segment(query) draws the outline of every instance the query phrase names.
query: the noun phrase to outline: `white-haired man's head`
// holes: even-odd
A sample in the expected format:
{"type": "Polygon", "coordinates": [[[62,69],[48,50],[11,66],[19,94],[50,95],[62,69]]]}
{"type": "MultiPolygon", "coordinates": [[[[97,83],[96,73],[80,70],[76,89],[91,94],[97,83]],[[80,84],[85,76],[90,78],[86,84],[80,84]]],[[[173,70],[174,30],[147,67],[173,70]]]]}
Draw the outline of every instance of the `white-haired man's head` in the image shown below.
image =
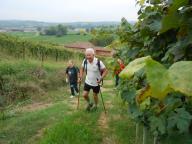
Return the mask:
{"type": "Polygon", "coordinates": [[[94,58],[95,52],[93,48],[87,48],[85,52],[86,59],[90,62],[92,62],[94,58]]]}
{"type": "Polygon", "coordinates": [[[86,55],[88,53],[95,54],[95,52],[93,48],[87,48],[85,52],[86,55]]]}

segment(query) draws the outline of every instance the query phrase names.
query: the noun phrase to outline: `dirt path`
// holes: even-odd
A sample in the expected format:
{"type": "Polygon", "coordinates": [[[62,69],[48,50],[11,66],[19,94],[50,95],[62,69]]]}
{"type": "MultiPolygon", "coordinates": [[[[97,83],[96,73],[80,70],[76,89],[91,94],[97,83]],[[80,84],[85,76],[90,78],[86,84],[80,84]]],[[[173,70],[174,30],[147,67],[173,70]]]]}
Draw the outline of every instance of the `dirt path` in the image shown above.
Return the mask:
{"type": "MultiPolygon", "coordinates": [[[[116,141],[116,136],[111,133],[111,130],[109,126],[110,116],[111,115],[110,110],[111,109],[113,108],[112,100],[114,95],[114,91],[110,88],[106,87],[107,88],[103,87],[102,88],[102,92],[103,94],[107,93],[110,97],[110,99],[105,101],[105,106],[107,110],[107,113],[106,113],[103,111],[100,116],[98,120],[98,126],[101,132],[103,138],[102,140],[102,144],[118,144],[117,139],[116,141]]],[[[113,85],[112,80],[107,80],[109,81],[106,81],[107,86],[109,86],[113,85]]]]}
{"type": "Polygon", "coordinates": [[[31,112],[39,110],[45,109],[55,104],[53,103],[47,103],[39,102],[36,102],[22,106],[20,106],[14,109],[15,112],[22,112],[20,113],[27,112],[31,112]]]}
{"type": "Polygon", "coordinates": [[[102,140],[102,144],[117,144],[115,136],[110,134],[110,129],[108,124],[109,120],[107,115],[103,112],[102,112],[98,121],[98,126],[101,132],[103,138],[102,140]]]}

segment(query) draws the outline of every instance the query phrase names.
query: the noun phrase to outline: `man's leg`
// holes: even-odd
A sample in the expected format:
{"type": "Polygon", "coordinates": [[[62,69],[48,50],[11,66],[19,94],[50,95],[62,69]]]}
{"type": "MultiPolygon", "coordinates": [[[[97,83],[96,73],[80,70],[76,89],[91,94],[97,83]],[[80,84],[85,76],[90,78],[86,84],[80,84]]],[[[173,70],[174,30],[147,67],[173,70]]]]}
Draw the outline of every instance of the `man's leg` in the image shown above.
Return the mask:
{"type": "Polygon", "coordinates": [[[89,93],[89,91],[85,91],[84,89],[83,94],[83,96],[85,100],[89,103],[90,103],[90,100],[88,95],[89,93]]]}
{"type": "Polygon", "coordinates": [[[94,103],[94,107],[93,105],[92,110],[96,110],[97,109],[98,101],[98,95],[100,91],[100,86],[95,86],[97,87],[93,87],[93,91],[94,103]]]}
{"type": "Polygon", "coordinates": [[[85,91],[84,89],[83,96],[86,101],[87,101],[87,105],[86,110],[89,111],[90,111],[92,106],[93,106],[93,102],[92,104],[91,102],[88,95],[89,95],[89,91],[85,91]]]}
{"type": "Polygon", "coordinates": [[[74,96],[75,96],[74,88],[73,84],[70,84],[71,91],[71,95],[74,96]]]}
{"type": "Polygon", "coordinates": [[[98,93],[94,93],[93,91],[94,103],[96,107],[98,103],[98,93]]]}
{"type": "Polygon", "coordinates": [[[78,87],[76,82],[74,85],[74,90],[75,88],[76,93],[79,93],[78,87]]]}

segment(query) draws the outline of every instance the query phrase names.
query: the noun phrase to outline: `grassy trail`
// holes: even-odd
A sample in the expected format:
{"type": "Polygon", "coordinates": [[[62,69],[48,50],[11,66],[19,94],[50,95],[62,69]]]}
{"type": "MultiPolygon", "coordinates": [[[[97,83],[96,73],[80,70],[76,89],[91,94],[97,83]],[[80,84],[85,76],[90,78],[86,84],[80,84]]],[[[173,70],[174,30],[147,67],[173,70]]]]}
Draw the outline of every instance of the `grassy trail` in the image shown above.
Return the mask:
{"type": "Polygon", "coordinates": [[[69,91],[63,89],[56,93],[62,95],[64,100],[52,103],[51,102],[47,103],[42,102],[28,103],[15,106],[9,109],[6,113],[6,120],[0,120],[0,144],[10,144],[8,143],[16,144],[45,144],[49,143],[54,144],[60,144],[67,143],[71,144],[76,143],[76,144],[80,143],[107,144],[120,144],[129,143],[126,141],[122,141],[123,134],[121,129],[121,125],[117,125],[120,120],[125,121],[124,117],[122,119],[116,106],[117,100],[116,95],[112,89],[112,80],[107,80],[105,87],[102,88],[103,94],[104,99],[107,110],[107,114],[104,113],[101,101],[100,102],[98,111],[94,112],[85,112],[86,103],[82,97],[80,99],[80,107],[77,111],[77,98],[71,99],[69,97],[69,91]]]}
{"type": "Polygon", "coordinates": [[[73,113],[62,122],[57,125],[51,129],[48,130],[43,137],[40,143],[43,144],[49,143],[53,144],[57,143],[58,144],[67,143],[71,144],[75,143],[79,144],[82,143],[87,144],[91,143],[96,144],[134,144],[134,124],[131,122],[126,113],[123,113],[119,108],[119,106],[125,108],[120,99],[116,96],[116,92],[112,89],[113,85],[111,80],[105,80],[106,85],[102,89],[103,96],[105,104],[107,111],[106,115],[102,106],[101,99],[100,99],[98,111],[94,112],[87,112],[84,110],[86,105],[82,97],[80,103],[80,109],[76,110],[77,103],[77,99],[70,100],[69,106],[73,109],[73,113]]]}

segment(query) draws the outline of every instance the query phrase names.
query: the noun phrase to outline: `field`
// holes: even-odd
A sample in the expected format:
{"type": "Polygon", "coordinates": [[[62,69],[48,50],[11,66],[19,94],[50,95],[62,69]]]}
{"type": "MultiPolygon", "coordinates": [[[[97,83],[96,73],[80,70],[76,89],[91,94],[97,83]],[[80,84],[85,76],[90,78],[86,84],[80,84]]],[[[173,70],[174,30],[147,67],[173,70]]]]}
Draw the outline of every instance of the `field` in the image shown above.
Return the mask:
{"type": "Polygon", "coordinates": [[[29,32],[10,32],[12,33],[8,33],[14,36],[17,36],[21,38],[34,41],[38,41],[40,42],[42,41],[57,44],[67,44],[76,42],[80,42],[89,41],[91,37],[89,36],[91,35],[83,35],[69,34],[61,37],[51,36],[44,36],[37,34],[39,33],[29,32]]]}

